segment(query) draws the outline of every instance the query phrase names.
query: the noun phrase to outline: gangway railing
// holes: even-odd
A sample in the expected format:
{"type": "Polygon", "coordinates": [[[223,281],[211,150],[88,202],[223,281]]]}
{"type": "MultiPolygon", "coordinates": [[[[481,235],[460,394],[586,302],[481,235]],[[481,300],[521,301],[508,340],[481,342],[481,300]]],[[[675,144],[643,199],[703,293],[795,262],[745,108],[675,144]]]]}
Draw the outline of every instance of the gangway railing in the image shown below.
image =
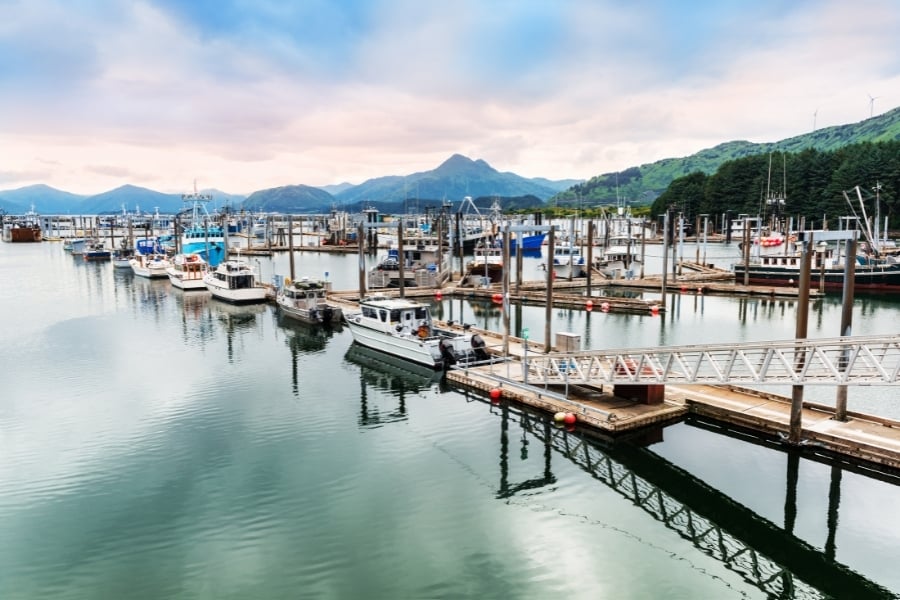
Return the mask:
{"type": "Polygon", "coordinates": [[[588,385],[621,384],[651,385],[656,384],[712,384],[869,385],[895,385],[900,383],[900,335],[879,336],[848,336],[835,338],[692,345],[630,349],[617,349],[528,355],[525,371],[530,384],[584,384],[588,385]]]}

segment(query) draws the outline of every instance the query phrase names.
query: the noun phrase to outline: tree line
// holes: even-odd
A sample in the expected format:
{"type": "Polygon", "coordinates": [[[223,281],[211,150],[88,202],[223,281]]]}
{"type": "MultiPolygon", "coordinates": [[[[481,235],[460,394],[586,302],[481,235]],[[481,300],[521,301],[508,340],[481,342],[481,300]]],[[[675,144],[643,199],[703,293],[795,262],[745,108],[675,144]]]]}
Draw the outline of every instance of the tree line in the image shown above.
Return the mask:
{"type": "Polygon", "coordinates": [[[807,149],[797,153],[777,152],[731,160],[724,163],[711,176],[698,171],[673,180],[665,191],[653,202],[650,213],[654,216],[662,215],[670,208],[693,222],[697,215],[708,214],[714,223],[717,216],[726,213],[759,216],[770,222],[774,216],[780,219],[804,217],[807,228],[821,228],[824,222],[831,229],[838,229],[837,218],[853,214],[844,193],[854,202],[853,209],[859,212],[855,187],[859,185],[869,217],[875,214],[877,195],[881,216],[888,216],[890,229],[900,227],[900,141],[858,143],[830,151],[807,149]]]}

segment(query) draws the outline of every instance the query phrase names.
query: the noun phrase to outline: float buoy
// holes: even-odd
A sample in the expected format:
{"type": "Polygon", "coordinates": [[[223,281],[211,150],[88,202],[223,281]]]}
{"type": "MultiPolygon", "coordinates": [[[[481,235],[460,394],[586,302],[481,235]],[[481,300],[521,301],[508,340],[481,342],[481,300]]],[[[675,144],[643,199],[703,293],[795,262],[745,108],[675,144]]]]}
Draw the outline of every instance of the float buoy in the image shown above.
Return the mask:
{"type": "Polygon", "coordinates": [[[501,293],[496,293],[492,295],[492,301],[496,303],[500,303],[503,301],[503,297],[501,293]]]}
{"type": "Polygon", "coordinates": [[[572,413],[565,413],[564,418],[563,420],[565,424],[569,425],[573,425],[576,421],[576,416],[572,413]]]}
{"type": "Polygon", "coordinates": [[[659,314],[659,306],[654,304],[650,306],[650,310],[651,314],[655,316],[659,314]]]}
{"type": "Polygon", "coordinates": [[[585,302],[585,307],[587,311],[592,311],[593,307],[593,303],[592,300],[587,300],[586,304],[585,302]]]}
{"type": "Polygon", "coordinates": [[[442,292],[439,290],[435,292],[435,297],[437,300],[441,300],[442,298],[442,292]]]}
{"type": "Polygon", "coordinates": [[[562,423],[565,419],[566,415],[566,413],[562,412],[556,412],[554,416],[554,421],[558,423],[562,423]]]}
{"type": "Polygon", "coordinates": [[[608,302],[603,302],[601,305],[601,311],[606,312],[607,312],[610,310],[610,306],[608,302]]]}
{"type": "Polygon", "coordinates": [[[500,388],[492,388],[489,393],[491,399],[493,403],[499,402],[500,398],[501,398],[502,392],[500,388]]]}

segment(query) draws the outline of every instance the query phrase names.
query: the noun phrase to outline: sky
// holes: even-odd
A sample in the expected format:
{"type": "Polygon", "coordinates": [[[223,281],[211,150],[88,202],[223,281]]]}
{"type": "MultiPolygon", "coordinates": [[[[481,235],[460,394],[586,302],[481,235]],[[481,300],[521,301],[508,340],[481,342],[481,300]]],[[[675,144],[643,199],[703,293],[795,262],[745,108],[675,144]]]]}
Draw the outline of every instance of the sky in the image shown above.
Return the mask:
{"type": "Polygon", "coordinates": [[[894,0],[631,0],[452,0],[183,0],[0,0],[0,191],[41,183],[77,194],[97,194],[129,183],[167,193],[189,192],[194,186],[239,194],[286,185],[321,186],[431,170],[456,152],[526,177],[580,179],[696,152],[729,140],[776,141],[824,127],[857,122],[900,106],[900,5],[894,0]]]}

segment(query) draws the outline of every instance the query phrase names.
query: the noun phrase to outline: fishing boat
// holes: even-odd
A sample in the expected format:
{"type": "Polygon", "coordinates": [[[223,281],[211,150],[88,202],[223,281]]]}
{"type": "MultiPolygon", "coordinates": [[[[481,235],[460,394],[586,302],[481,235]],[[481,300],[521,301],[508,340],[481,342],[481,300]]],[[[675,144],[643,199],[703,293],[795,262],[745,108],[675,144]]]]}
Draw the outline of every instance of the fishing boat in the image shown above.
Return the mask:
{"type": "Polygon", "coordinates": [[[585,275],[586,263],[585,257],[581,254],[581,249],[567,240],[561,240],[559,244],[555,245],[552,263],[552,267],[554,275],[557,279],[567,279],[581,277],[585,275]]]}
{"type": "Polygon", "coordinates": [[[396,247],[389,250],[368,273],[368,287],[376,288],[399,287],[402,261],[404,286],[429,287],[438,287],[449,275],[449,252],[444,252],[435,238],[422,238],[404,243],[402,252],[396,247]]]}
{"type": "Polygon", "coordinates": [[[309,323],[329,323],[340,320],[342,316],[342,310],[339,306],[330,304],[327,300],[327,294],[330,290],[331,282],[303,277],[295,281],[287,279],[276,295],[276,302],[284,314],[296,319],[309,323]]]}
{"type": "Polygon", "coordinates": [[[376,296],[361,300],[359,312],[344,312],[344,318],[356,343],[385,353],[436,369],[445,369],[458,363],[468,363],[489,359],[483,339],[479,335],[439,327],[433,322],[428,305],[403,298],[389,298],[376,296]]]}
{"type": "Polygon", "coordinates": [[[503,252],[499,240],[488,243],[480,242],[475,248],[472,261],[468,263],[465,279],[467,284],[478,286],[488,283],[498,283],[502,281],[503,273],[503,252]]]}
{"type": "Polygon", "coordinates": [[[82,258],[86,261],[103,261],[110,260],[112,252],[106,247],[104,242],[99,240],[91,240],[85,244],[82,254],[82,258]]]}
{"type": "Polygon", "coordinates": [[[174,256],[166,270],[167,275],[172,285],[177,288],[187,291],[197,290],[206,291],[207,289],[204,277],[208,269],[208,265],[204,259],[198,254],[178,254],[174,256]]]}
{"type": "MultiPolygon", "coordinates": [[[[741,260],[733,265],[736,282],[743,283],[747,279],[752,285],[795,286],[799,285],[801,275],[802,257],[798,251],[787,254],[767,254],[751,258],[748,265],[741,260]]],[[[853,258],[856,262],[854,269],[854,289],[858,291],[900,291],[900,264],[890,257],[878,259],[860,254],[853,258]]],[[[845,258],[831,245],[824,248],[812,253],[810,260],[810,287],[814,289],[822,288],[832,291],[839,291],[843,289],[845,277],[845,258]]]]}
{"type": "Polygon", "coordinates": [[[170,261],[163,254],[143,254],[138,252],[129,262],[133,271],[136,276],[152,279],[161,279],[169,277],[166,270],[170,265],[170,261]]]}
{"type": "Polygon", "coordinates": [[[43,233],[40,223],[40,216],[35,212],[33,204],[31,210],[21,217],[3,223],[2,238],[4,242],[19,243],[26,243],[41,242],[43,239],[43,233]]]}
{"type": "Polygon", "coordinates": [[[182,232],[180,238],[181,253],[185,255],[199,255],[209,266],[214,268],[226,258],[226,235],[223,227],[213,222],[205,206],[212,200],[211,194],[202,194],[197,191],[195,183],[194,192],[182,195],[182,200],[190,212],[190,221],[188,225],[182,232]]]}
{"type": "Polygon", "coordinates": [[[111,260],[114,268],[129,269],[131,268],[131,259],[135,257],[136,252],[133,247],[129,247],[125,238],[123,238],[121,245],[112,252],[111,260]]]}
{"type": "Polygon", "coordinates": [[[248,263],[242,260],[230,259],[222,262],[214,269],[209,270],[203,277],[206,287],[212,294],[214,298],[235,304],[261,303],[267,300],[268,289],[260,283],[255,269],[248,263]]]}
{"type": "Polygon", "coordinates": [[[610,278],[627,277],[632,273],[635,265],[639,266],[641,262],[639,239],[626,233],[619,233],[610,236],[601,256],[594,265],[600,272],[610,278]]]}

